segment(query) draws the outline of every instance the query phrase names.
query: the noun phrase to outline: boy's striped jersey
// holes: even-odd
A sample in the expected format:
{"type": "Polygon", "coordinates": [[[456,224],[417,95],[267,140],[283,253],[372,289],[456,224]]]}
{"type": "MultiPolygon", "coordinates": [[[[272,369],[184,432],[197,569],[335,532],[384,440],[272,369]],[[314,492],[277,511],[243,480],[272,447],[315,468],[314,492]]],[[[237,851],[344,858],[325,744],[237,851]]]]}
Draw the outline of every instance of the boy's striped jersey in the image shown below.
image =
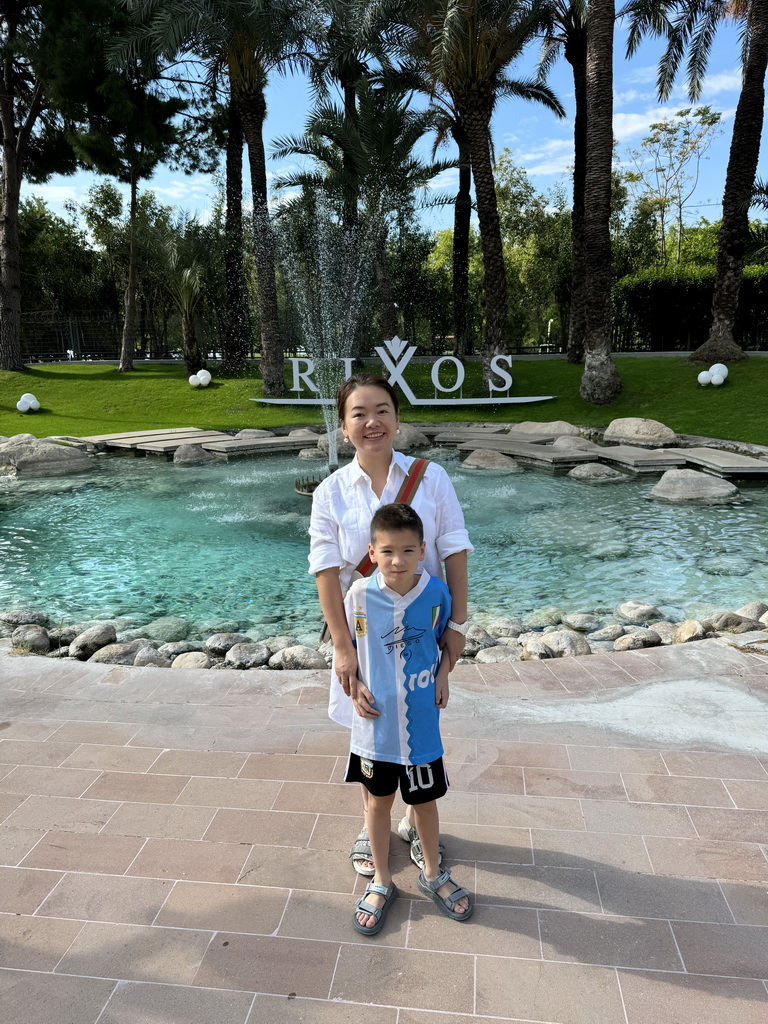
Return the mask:
{"type": "Polygon", "coordinates": [[[381,573],[354,582],[344,601],[349,627],[356,643],[360,678],[372,692],[379,717],[365,719],[356,714],[352,723],[351,751],[367,759],[403,764],[428,764],[444,753],[439,731],[439,710],[435,706],[435,678],[440,656],[437,641],[450,617],[451,599],[446,583],[422,571],[415,587],[403,596],[386,587],[381,573]]]}

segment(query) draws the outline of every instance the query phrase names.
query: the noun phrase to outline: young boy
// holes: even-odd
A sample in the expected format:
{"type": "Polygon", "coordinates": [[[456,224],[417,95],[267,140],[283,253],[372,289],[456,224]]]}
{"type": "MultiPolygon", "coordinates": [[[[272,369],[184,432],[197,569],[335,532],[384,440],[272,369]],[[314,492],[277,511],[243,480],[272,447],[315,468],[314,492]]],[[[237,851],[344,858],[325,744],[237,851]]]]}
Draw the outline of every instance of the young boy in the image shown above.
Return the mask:
{"type": "Polygon", "coordinates": [[[367,712],[353,695],[357,716],[353,723],[346,781],[362,783],[369,792],[366,820],[376,874],[357,903],[352,926],[366,937],[379,933],[398,891],[390,876],[388,864],[392,806],[398,785],[404,802],[413,805],[415,823],[424,855],[424,868],[416,882],[421,892],[434,901],[443,913],[457,921],[469,920],[473,907],[468,891],[451,881],[450,871],[439,872],[439,827],[437,799],[446,794],[448,782],[442,758],[443,749],[439,731],[439,712],[448,702],[448,660],[441,660],[437,641],[450,618],[451,600],[446,584],[417,569],[425,551],[422,519],[409,505],[398,503],[380,507],[372,518],[369,557],[378,566],[378,573],[354,582],[344,601],[349,625],[357,649],[360,680],[372,695],[373,713],[367,712]]]}

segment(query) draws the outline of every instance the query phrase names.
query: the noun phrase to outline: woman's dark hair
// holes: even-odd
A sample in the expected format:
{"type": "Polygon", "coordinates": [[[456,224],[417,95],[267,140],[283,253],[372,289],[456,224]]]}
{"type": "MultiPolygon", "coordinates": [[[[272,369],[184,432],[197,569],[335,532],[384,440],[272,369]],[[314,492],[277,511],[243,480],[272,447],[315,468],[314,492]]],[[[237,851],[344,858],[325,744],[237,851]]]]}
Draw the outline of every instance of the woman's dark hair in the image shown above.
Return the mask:
{"type": "Polygon", "coordinates": [[[343,422],[347,400],[356,389],[363,387],[376,387],[385,391],[391,399],[395,413],[399,415],[399,402],[396,391],[385,378],[367,373],[358,373],[345,380],[337,390],[337,407],[339,424],[343,422]]]}
{"type": "Polygon", "coordinates": [[[385,505],[376,510],[372,518],[370,529],[371,544],[375,544],[378,531],[398,532],[403,531],[410,531],[417,535],[420,545],[424,539],[424,532],[423,523],[420,517],[410,505],[398,502],[385,505]]]}

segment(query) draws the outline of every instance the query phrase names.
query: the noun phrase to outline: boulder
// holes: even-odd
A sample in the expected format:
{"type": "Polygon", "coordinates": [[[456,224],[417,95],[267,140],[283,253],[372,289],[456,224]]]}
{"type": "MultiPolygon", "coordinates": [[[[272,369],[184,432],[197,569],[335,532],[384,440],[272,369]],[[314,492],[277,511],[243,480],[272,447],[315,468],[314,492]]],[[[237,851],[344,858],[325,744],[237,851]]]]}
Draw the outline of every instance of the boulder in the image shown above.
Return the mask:
{"type": "Polygon", "coordinates": [[[163,616],[141,627],[144,636],[165,643],[185,640],[189,633],[190,627],[188,620],[178,616],[163,616]]]}
{"type": "Polygon", "coordinates": [[[50,643],[47,632],[42,626],[31,624],[26,624],[16,627],[11,636],[11,640],[14,651],[40,655],[49,653],[50,643]]]}
{"type": "Polygon", "coordinates": [[[70,657],[79,660],[88,660],[100,649],[116,643],[117,638],[115,628],[111,624],[103,623],[88,628],[75,637],[70,644],[70,657]]]}
{"type": "Polygon", "coordinates": [[[52,659],[64,659],[69,657],[69,649],[67,645],[53,649],[45,657],[52,659]]]}
{"type": "Polygon", "coordinates": [[[674,642],[680,644],[702,639],[706,637],[707,631],[701,622],[695,619],[688,619],[679,624],[675,631],[674,638],[674,642]]]}
{"type": "Polygon", "coordinates": [[[546,606],[535,610],[525,617],[524,624],[528,629],[542,628],[549,625],[559,625],[562,621],[563,613],[561,609],[555,606],[546,606]]]}
{"type": "Polygon", "coordinates": [[[600,447],[592,441],[577,435],[567,434],[556,437],[551,446],[556,449],[574,449],[584,451],[591,451],[600,452],[600,447]]]}
{"type": "Polygon", "coordinates": [[[523,632],[523,627],[520,621],[516,619],[500,617],[493,620],[489,623],[487,631],[490,636],[497,638],[501,637],[516,638],[523,632]]]}
{"type": "Polygon", "coordinates": [[[673,504],[725,504],[736,500],[739,495],[738,487],[723,479],[691,469],[673,469],[666,471],[658,482],[649,492],[649,497],[662,503],[673,504]]]}
{"type": "Polygon", "coordinates": [[[172,663],[168,657],[163,655],[157,650],[150,646],[139,649],[134,660],[133,665],[137,667],[149,667],[170,668],[172,663]]]}
{"type": "Polygon", "coordinates": [[[481,649],[476,656],[475,661],[481,664],[492,664],[516,662],[522,660],[522,650],[518,644],[512,647],[504,645],[481,649]]]}
{"type": "Polygon", "coordinates": [[[623,624],[641,625],[654,619],[661,619],[662,615],[659,609],[652,605],[637,601],[630,600],[619,604],[615,609],[616,618],[623,624]]]}
{"type": "Polygon", "coordinates": [[[588,634],[587,639],[590,644],[594,642],[612,642],[621,636],[625,634],[625,626],[617,623],[611,623],[598,630],[588,634]]]}
{"type": "Polygon", "coordinates": [[[593,484],[598,484],[623,482],[628,479],[626,475],[608,466],[596,462],[594,463],[583,463],[572,468],[567,474],[569,477],[593,484]]]}
{"type": "Polygon", "coordinates": [[[540,660],[551,659],[555,656],[551,648],[545,643],[543,639],[529,639],[522,648],[521,655],[521,660],[540,660]]]}
{"type": "Polygon", "coordinates": [[[661,638],[652,628],[640,631],[626,634],[615,640],[613,646],[615,651],[624,651],[642,649],[661,645],[661,638]]]}
{"type": "Polygon", "coordinates": [[[214,453],[207,451],[199,444],[182,444],[176,450],[173,457],[173,463],[179,465],[194,465],[221,461],[214,453]]]}
{"type": "Polygon", "coordinates": [[[94,464],[93,458],[79,449],[37,440],[14,443],[13,439],[0,447],[0,476],[39,477],[51,477],[82,473],[91,470],[94,464]]]}
{"type": "Polygon", "coordinates": [[[609,424],[604,434],[604,441],[624,444],[637,445],[654,448],[677,444],[679,440],[678,435],[668,427],[656,420],[638,417],[616,418],[609,424]]]}
{"type": "Polygon", "coordinates": [[[244,428],[234,435],[235,439],[251,439],[275,436],[274,432],[266,429],[254,428],[244,428]]]}
{"type": "Polygon", "coordinates": [[[162,656],[168,658],[172,661],[179,656],[183,654],[203,651],[203,644],[186,640],[173,642],[165,643],[158,648],[158,653],[162,656]]]}
{"type": "Polygon", "coordinates": [[[511,430],[516,433],[545,434],[554,434],[558,436],[568,435],[575,436],[580,436],[580,429],[566,421],[559,420],[546,422],[526,421],[511,424],[511,430]]]}
{"type": "Polygon", "coordinates": [[[768,611],[761,616],[759,617],[759,621],[767,626],[768,626],[768,611]]]}
{"type": "MultiPolygon", "coordinates": [[[[341,428],[339,428],[335,431],[336,437],[337,451],[339,456],[350,458],[354,456],[355,452],[354,446],[349,442],[345,441],[341,428]]],[[[321,435],[317,443],[318,449],[327,457],[329,446],[328,433],[321,435]]]]}
{"type": "Polygon", "coordinates": [[[34,442],[39,439],[33,434],[29,433],[18,433],[6,439],[6,443],[12,444],[16,444],[29,441],[34,442]]]}
{"type": "Polygon", "coordinates": [[[10,626],[14,627],[22,625],[32,625],[47,626],[49,623],[49,618],[45,615],[30,609],[16,609],[0,612],[0,622],[4,623],[10,626]]]}
{"type": "Polygon", "coordinates": [[[719,632],[734,633],[744,633],[763,629],[764,625],[761,621],[749,619],[737,613],[726,611],[718,614],[712,617],[711,621],[713,629],[719,632]]]}
{"type": "Polygon", "coordinates": [[[601,621],[593,615],[588,613],[574,613],[563,616],[562,623],[570,628],[570,629],[585,633],[591,633],[599,629],[601,625],[601,621]]]}
{"type": "Polygon", "coordinates": [[[502,453],[485,449],[476,449],[462,462],[463,469],[486,471],[509,475],[523,472],[522,467],[511,457],[502,453]]]}
{"type": "Polygon", "coordinates": [[[249,644],[253,642],[250,637],[236,632],[218,632],[208,638],[205,642],[205,647],[212,653],[218,655],[224,655],[234,646],[238,644],[249,644]]]}
{"type": "Polygon", "coordinates": [[[319,447],[309,448],[301,449],[298,454],[298,458],[301,460],[310,461],[320,461],[325,462],[327,459],[327,452],[321,451],[319,447]]]}
{"type": "Polygon", "coordinates": [[[427,448],[430,444],[429,438],[416,426],[401,422],[395,439],[394,446],[399,451],[407,452],[415,448],[422,449],[427,448]]]}
{"type": "Polygon", "coordinates": [[[286,648],[302,646],[297,638],[285,635],[286,636],[270,636],[258,641],[267,647],[271,657],[286,648]]]}
{"type": "Polygon", "coordinates": [[[48,633],[51,644],[59,647],[68,646],[89,627],[83,624],[75,624],[68,626],[61,626],[54,629],[49,629],[48,633]]]}
{"type": "Polygon", "coordinates": [[[712,557],[700,558],[696,560],[696,567],[709,575],[722,576],[745,576],[750,574],[752,570],[752,564],[749,559],[739,556],[718,555],[712,557]]]}
{"type": "Polygon", "coordinates": [[[191,630],[194,634],[202,636],[210,636],[216,633],[236,633],[241,627],[240,621],[228,620],[221,618],[213,618],[215,619],[197,621],[192,625],[191,630]]]}
{"type": "Polygon", "coordinates": [[[755,601],[747,604],[738,609],[736,613],[748,618],[758,620],[768,611],[768,605],[760,601],[755,601]]]}
{"type": "Polygon", "coordinates": [[[292,670],[325,669],[326,665],[325,659],[317,650],[301,645],[294,645],[281,649],[270,657],[268,662],[269,668],[275,669],[292,670]]]}
{"type": "Polygon", "coordinates": [[[237,669],[247,669],[262,666],[267,663],[270,657],[269,649],[265,645],[248,642],[239,642],[230,647],[226,652],[225,661],[237,669]]]}
{"type": "Polygon", "coordinates": [[[653,623],[653,631],[657,633],[661,640],[661,644],[665,646],[671,645],[677,642],[675,638],[677,629],[676,623],[661,620],[653,623]]]}
{"type": "Polygon", "coordinates": [[[570,630],[554,630],[544,634],[543,641],[552,652],[555,657],[571,657],[587,655],[592,653],[589,643],[581,634],[570,630]]]}
{"type": "Polygon", "coordinates": [[[288,436],[291,438],[296,438],[305,439],[309,442],[317,443],[319,439],[318,433],[307,427],[303,427],[290,430],[288,436]]]}
{"type": "Polygon", "coordinates": [[[495,645],[495,641],[484,628],[478,625],[471,625],[468,630],[465,636],[465,645],[461,656],[473,658],[482,648],[491,647],[495,645]]]}
{"type": "Polygon", "coordinates": [[[143,647],[154,647],[149,639],[136,639],[131,642],[110,644],[99,649],[88,659],[89,663],[99,663],[117,665],[133,665],[137,654],[143,647]]]}
{"type": "Polygon", "coordinates": [[[205,652],[201,651],[189,651],[177,655],[173,660],[170,666],[174,669],[184,668],[193,669],[206,669],[212,666],[211,660],[205,652]]]}

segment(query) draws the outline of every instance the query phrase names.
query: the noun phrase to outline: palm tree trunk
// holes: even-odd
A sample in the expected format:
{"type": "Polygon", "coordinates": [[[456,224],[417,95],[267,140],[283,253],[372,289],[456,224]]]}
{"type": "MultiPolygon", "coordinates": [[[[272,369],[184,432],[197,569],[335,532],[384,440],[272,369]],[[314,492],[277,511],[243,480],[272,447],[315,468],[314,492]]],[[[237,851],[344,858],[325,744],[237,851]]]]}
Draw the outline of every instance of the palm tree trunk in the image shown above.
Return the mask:
{"type": "Polygon", "coordinates": [[[575,97],[573,195],[571,230],[572,253],[570,313],[568,321],[568,334],[567,357],[569,362],[578,363],[583,358],[586,326],[585,315],[585,270],[584,247],[585,184],[587,147],[587,119],[586,68],[587,46],[586,31],[572,33],[566,42],[565,55],[572,68],[575,97]]]}
{"type": "Polygon", "coordinates": [[[181,316],[183,354],[188,374],[194,374],[205,366],[205,361],[202,356],[196,334],[194,323],[194,311],[182,308],[180,312],[181,316]]]}
{"type": "Polygon", "coordinates": [[[727,362],[744,360],[748,357],[733,338],[733,328],[738,304],[746,244],[749,236],[748,211],[757,168],[764,115],[766,69],[768,65],[768,0],[753,0],[748,17],[750,34],[748,59],[743,71],[743,84],[736,110],[723,198],[723,214],[718,239],[717,267],[712,310],[713,319],[707,341],[691,354],[690,360],[699,363],[727,362]]]}
{"type": "Polygon", "coordinates": [[[611,353],[611,292],[612,278],[610,229],[611,171],[613,144],[612,120],[613,42],[615,15],[614,0],[591,0],[587,23],[587,151],[585,185],[584,242],[585,266],[585,361],[580,390],[581,397],[595,405],[609,404],[618,396],[622,387],[611,353]]]}
{"type": "Polygon", "coordinates": [[[391,278],[387,258],[386,247],[387,229],[385,225],[376,231],[374,260],[377,283],[380,318],[380,327],[382,340],[388,340],[394,338],[398,333],[398,321],[397,312],[393,300],[391,278]]]}
{"type": "Polygon", "coordinates": [[[124,317],[121,350],[118,372],[132,371],[134,367],[133,362],[135,351],[137,316],[137,281],[135,236],[136,230],[138,177],[136,167],[132,166],[130,174],[129,249],[129,255],[127,281],[124,296],[124,317]]]}
{"type": "MultiPolygon", "coordinates": [[[[342,218],[342,225],[346,231],[354,231],[358,223],[358,209],[359,187],[358,178],[354,158],[345,150],[342,155],[344,188],[342,218]]],[[[357,121],[356,88],[356,82],[348,81],[341,81],[344,97],[345,118],[353,122],[357,121]]]]}
{"type": "Polygon", "coordinates": [[[227,375],[243,376],[247,369],[246,354],[250,346],[251,323],[247,304],[243,252],[242,197],[242,167],[243,133],[234,102],[230,99],[228,107],[228,128],[226,154],[226,202],[225,225],[225,273],[226,307],[224,314],[221,371],[227,375]]]}
{"type": "Polygon", "coordinates": [[[490,377],[490,362],[494,355],[503,353],[506,347],[507,313],[508,309],[507,284],[490,146],[490,115],[492,107],[489,98],[474,96],[469,101],[454,95],[454,103],[467,132],[478,214],[484,272],[485,335],[483,355],[485,379],[490,377]]]}
{"type": "Polygon", "coordinates": [[[459,150],[459,186],[455,202],[452,254],[452,277],[454,336],[453,354],[462,359],[470,353],[467,322],[469,285],[469,246],[472,205],[471,196],[471,162],[467,137],[462,125],[458,121],[454,121],[451,127],[451,132],[459,150]]]}
{"type": "Polygon", "coordinates": [[[283,349],[279,323],[275,270],[275,243],[268,206],[266,168],[263,135],[263,127],[266,114],[266,103],[263,90],[255,85],[233,84],[233,93],[247,146],[253,198],[254,252],[258,290],[261,331],[261,370],[265,396],[278,397],[284,394],[283,349]]]}

